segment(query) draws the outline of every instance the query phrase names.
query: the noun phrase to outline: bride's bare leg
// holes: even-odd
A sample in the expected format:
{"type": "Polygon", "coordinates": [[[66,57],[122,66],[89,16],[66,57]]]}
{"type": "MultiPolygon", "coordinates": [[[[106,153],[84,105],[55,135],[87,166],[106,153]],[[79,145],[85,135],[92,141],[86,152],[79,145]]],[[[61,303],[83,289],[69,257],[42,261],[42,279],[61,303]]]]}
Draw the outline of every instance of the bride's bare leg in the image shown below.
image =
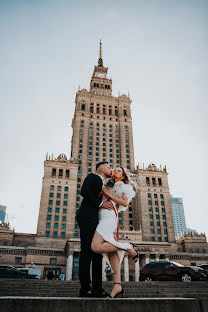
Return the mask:
{"type": "Polygon", "coordinates": [[[118,248],[113,245],[109,243],[104,241],[103,237],[102,237],[96,230],[91,244],[91,248],[93,252],[98,253],[110,253],[119,250],[118,248]]]}
{"type": "MultiPolygon", "coordinates": [[[[114,283],[121,283],[121,267],[119,258],[117,252],[112,252],[114,253],[109,253],[108,255],[110,262],[112,268],[114,272],[113,275],[113,279],[114,283]]],[[[114,296],[122,290],[122,286],[118,284],[114,284],[114,286],[111,292],[111,297],[116,297],[114,296]]]]}

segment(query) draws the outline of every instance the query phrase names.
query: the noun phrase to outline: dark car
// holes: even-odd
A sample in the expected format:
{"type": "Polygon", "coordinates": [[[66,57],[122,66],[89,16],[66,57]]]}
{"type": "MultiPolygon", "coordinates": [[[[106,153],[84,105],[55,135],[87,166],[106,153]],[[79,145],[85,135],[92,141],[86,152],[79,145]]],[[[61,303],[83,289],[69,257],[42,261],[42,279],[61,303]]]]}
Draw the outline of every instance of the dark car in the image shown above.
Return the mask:
{"type": "Polygon", "coordinates": [[[204,276],[204,270],[198,267],[190,266],[184,266],[180,264],[175,262],[162,261],[152,262],[146,264],[141,268],[140,275],[140,281],[167,280],[181,280],[185,282],[189,282],[192,280],[199,280],[203,278],[204,276]]]}
{"type": "Polygon", "coordinates": [[[21,272],[15,268],[11,266],[0,266],[0,278],[15,278],[30,279],[34,279],[38,278],[34,275],[29,275],[31,274],[21,272]]]}
{"type": "Polygon", "coordinates": [[[204,269],[204,270],[206,274],[206,279],[208,279],[208,264],[202,264],[197,266],[201,268],[203,269],[204,269]]]}

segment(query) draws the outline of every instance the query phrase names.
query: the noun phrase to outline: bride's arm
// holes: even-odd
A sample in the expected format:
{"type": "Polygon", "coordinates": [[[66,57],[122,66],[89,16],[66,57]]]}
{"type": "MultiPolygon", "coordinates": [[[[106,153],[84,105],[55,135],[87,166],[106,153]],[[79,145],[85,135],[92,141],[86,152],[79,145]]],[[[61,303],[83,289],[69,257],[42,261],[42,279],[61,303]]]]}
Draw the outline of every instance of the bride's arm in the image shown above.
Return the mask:
{"type": "Polygon", "coordinates": [[[103,190],[105,194],[117,204],[122,206],[127,207],[128,205],[128,199],[126,198],[121,198],[114,195],[110,193],[109,189],[105,187],[104,186],[103,190]]]}

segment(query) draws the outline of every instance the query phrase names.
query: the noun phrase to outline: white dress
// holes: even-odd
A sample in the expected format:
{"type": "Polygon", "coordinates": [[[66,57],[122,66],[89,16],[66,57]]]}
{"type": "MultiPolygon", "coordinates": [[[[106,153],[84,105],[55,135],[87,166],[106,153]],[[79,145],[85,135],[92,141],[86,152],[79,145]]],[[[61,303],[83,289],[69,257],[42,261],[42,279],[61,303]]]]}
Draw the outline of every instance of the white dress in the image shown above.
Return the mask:
{"type": "MultiPolygon", "coordinates": [[[[97,232],[103,237],[104,241],[108,242],[113,245],[121,249],[117,251],[120,260],[120,264],[122,262],[125,251],[126,250],[131,248],[131,245],[128,243],[123,243],[117,242],[114,238],[114,231],[117,229],[118,215],[119,212],[127,210],[128,206],[127,204],[127,207],[119,206],[117,217],[115,211],[102,208],[99,209],[98,217],[99,223],[96,229],[97,232]]],[[[120,181],[115,183],[114,187],[110,189],[111,194],[112,194],[120,198],[127,198],[128,200],[128,204],[130,203],[132,199],[135,195],[135,192],[131,184],[124,184],[124,182],[120,181]]],[[[109,259],[106,253],[102,254],[106,259],[106,260],[110,265],[109,259]]],[[[112,201],[112,202],[115,208],[116,206],[115,202],[112,201]]],[[[103,195],[103,201],[107,199],[103,195]]]]}

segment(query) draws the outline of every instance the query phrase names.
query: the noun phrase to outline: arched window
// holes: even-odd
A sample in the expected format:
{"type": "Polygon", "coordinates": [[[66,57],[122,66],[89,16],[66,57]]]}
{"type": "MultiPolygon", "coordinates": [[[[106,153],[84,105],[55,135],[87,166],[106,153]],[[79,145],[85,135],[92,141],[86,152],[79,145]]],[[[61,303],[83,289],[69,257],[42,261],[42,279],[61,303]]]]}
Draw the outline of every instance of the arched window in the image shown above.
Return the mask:
{"type": "Polygon", "coordinates": [[[81,110],[84,111],[85,111],[85,104],[83,103],[81,107],[81,110]]]}

